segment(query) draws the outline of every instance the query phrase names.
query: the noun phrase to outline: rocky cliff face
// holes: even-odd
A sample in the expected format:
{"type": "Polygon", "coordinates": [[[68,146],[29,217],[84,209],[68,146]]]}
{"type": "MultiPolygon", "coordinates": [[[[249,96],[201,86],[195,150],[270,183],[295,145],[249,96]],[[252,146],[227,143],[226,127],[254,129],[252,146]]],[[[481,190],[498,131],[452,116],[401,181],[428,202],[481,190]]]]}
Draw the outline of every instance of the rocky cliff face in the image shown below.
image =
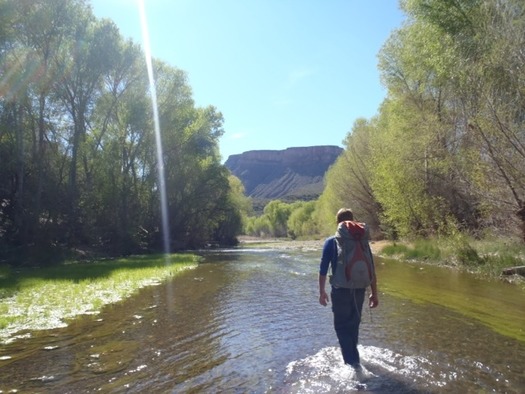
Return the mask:
{"type": "Polygon", "coordinates": [[[320,195],[323,189],[323,181],[325,173],[344,149],[336,146],[314,146],[312,147],[296,147],[283,150],[263,150],[249,151],[241,154],[229,156],[224,165],[242,181],[247,196],[260,199],[276,199],[286,197],[290,199],[315,199],[320,195]]]}

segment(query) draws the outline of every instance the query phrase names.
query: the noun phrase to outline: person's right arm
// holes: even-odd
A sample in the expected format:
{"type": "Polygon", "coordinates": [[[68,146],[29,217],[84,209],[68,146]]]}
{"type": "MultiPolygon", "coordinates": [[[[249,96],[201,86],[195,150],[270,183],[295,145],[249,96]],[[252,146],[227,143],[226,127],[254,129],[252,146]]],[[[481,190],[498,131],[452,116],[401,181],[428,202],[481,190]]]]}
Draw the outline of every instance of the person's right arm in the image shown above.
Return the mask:
{"type": "Polygon", "coordinates": [[[326,275],[323,275],[319,274],[319,303],[324,306],[326,306],[329,302],[329,297],[327,293],[326,292],[325,286],[326,282],[326,275]]]}
{"type": "Polygon", "coordinates": [[[318,282],[319,290],[319,303],[325,307],[329,302],[329,297],[326,291],[326,278],[330,263],[331,263],[333,251],[333,240],[327,239],[324,244],[323,249],[320,265],[318,282]]]}

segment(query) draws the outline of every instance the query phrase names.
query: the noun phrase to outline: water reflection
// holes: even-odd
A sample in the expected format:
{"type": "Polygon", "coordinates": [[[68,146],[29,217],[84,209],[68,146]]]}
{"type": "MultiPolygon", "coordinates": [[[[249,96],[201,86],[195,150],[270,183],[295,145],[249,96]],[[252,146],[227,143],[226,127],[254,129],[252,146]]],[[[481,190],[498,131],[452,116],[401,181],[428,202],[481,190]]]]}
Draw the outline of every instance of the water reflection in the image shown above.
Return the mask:
{"type": "Polygon", "coordinates": [[[435,266],[400,263],[392,260],[380,260],[379,269],[380,275],[384,275],[383,288],[390,294],[415,301],[440,305],[472,318],[501,333],[525,342],[525,301],[522,289],[494,280],[483,280],[467,274],[448,269],[443,269],[435,266]]]}
{"type": "Polygon", "coordinates": [[[514,287],[497,284],[490,290],[484,290],[485,281],[476,286],[468,277],[455,273],[446,281],[451,272],[385,261],[377,267],[382,290],[380,308],[364,315],[361,333],[361,352],[368,377],[365,381],[358,379],[343,365],[333,330],[330,308],[323,308],[317,304],[317,275],[319,252],[280,250],[230,250],[204,254],[205,260],[194,270],[185,272],[169,284],[145,289],[137,297],[109,307],[99,317],[87,316],[73,322],[68,328],[35,333],[33,338],[15,342],[0,349],[0,391],[18,390],[22,392],[176,392],[328,393],[356,391],[377,392],[524,392],[525,343],[499,334],[481,321],[464,315],[459,307],[450,305],[457,299],[475,299],[479,314],[484,295],[490,294],[485,312],[495,322],[500,311],[509,307],[502,304],[516,295],[514,287]]]}

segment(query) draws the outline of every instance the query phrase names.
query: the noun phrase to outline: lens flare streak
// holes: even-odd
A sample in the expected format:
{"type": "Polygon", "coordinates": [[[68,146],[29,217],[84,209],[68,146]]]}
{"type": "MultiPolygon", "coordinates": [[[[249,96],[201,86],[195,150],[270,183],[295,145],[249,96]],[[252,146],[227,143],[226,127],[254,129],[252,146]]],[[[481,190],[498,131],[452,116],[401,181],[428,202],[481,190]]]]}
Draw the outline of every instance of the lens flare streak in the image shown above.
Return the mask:
{"type": "Polygon", "coordinates": [[[157,165],[160,197],[164,251],[167,259],[170,253],[170,240],[168,214],[164,167],[164,160],[157,100],[157,95],[153,68],[151,50],[149,31],[148,27],[144,0],[137,0],[140,17],[143,45],[148,75],[151,100],[152,106],[156,143],[157,165]]]}

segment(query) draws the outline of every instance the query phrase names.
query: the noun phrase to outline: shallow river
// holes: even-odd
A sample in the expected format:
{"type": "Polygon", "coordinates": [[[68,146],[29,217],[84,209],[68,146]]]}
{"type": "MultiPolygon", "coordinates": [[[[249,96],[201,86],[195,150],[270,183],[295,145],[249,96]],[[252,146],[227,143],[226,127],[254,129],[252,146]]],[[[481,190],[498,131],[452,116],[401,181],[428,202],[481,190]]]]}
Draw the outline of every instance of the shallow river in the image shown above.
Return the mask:
{"type": "Polygon", "coordinates": [[[380,393],[500,392],[525,393],[525,293],[515,286],[497,282],[490,283],[444,269],[377,259],[380,288],[380,306],[372,311],[364,307],[360,338],[360,348],[366,379],[358,380],[342,362],[332,325],[330,308],[318,305],[317,277],[319,250],[282,250],[240,249],[217,251],[204,254],[205,260],[195,269],[186,272],[167,284],[144,289],[137,297],[107,308],[100,315],[82,317],[66,328],[36,332],[31,337],[0,347],[0,392],[78,393],[82,392],[177,393],[344,393],[356,391],[380,393]]]}

